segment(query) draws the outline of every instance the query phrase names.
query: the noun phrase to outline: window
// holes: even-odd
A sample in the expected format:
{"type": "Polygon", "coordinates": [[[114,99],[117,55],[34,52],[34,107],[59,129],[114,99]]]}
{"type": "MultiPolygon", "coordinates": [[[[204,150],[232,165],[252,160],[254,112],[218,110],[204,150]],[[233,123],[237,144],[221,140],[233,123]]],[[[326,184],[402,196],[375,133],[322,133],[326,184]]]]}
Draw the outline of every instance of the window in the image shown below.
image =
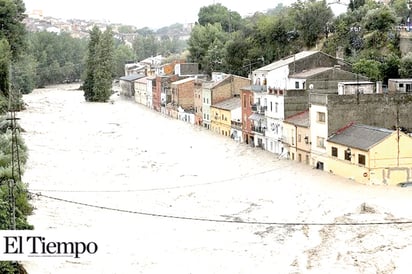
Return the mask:
{"type": "Polygon", "coordinates": [[[270,102],[270,111],[274,110],[273,109],[273,107],[272,109],[273,104],[274,103],[270,102]]]}
{"type": "Polygon", "coordinates": [[[297,142],[299,142],[300,144],[301,140],[301,134],[298,134],[298,138],[297,142]]]}
{"type": "Polygon", "coordinates": [[[351,152],[350,148],[347,148],[345,151],[344,155],[344,159],[350,161],[351,161],[351,152]]]}
{"type": "Polygon", "coordinates": [[[361,165],[365,165],[366,161],[366,159],[365,155],[361,154],[358,154],[358,163],[361,165]]]}
{"type": "Polygon", "coordinates": [[[302,156],[299,152],[298,157],[298,161],[301,162],[302,162],[302,156]]]}
{"type": "Polygon", "coordinates": [[[275,106],[275,113],[279,112],[278,111],[278,103],[276,101],[275,106]]]}
{"type": "Polygon", "coordinates": [[[324,143],[325,138],[321,137],[317,137],[317,147],[321,148],[325,148],[324,143]]]}
{"type": "Polygon", "coordinates": [[[243,107],[246,108],[246,96],[244,93],[243,98],[243,107]]]}
{"type": "Polygon", "coordinates": [[[332,147],[331,150],[331,155],[334,157],[338,157],[338,149],[336,147],[332,147]]]}
{"type": "Polygon", "coordinates": [[[317,122],[325,122],[325,113],[323,112],[317,112],[317,122]]]}
{"type": "Polygon", "coordinates": [[[291,160],[294,160],[295,156],[294,158],[295,154],[293,152],[291,155],[291,160]]]}
{"type": "Polygon", "coordinates": [[[404,85],[400,83],[399,86],[399,88],[403,88],[404,85]]]}

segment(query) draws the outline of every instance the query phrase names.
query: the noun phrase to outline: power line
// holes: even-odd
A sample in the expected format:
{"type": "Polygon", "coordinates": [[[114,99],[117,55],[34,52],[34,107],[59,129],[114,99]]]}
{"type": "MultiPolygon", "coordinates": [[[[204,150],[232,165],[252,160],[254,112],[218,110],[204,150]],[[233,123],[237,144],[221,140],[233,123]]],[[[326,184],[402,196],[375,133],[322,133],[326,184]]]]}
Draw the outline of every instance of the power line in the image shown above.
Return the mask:
{"type": "Polygon", "coordinates": [[[217,219],[197,217],[184,216],[164,214],[149,212],[122,209],[111,207],[90,204],[61,198],[44,195],[40,193],[31,193],[34,195],[52,200],[93,208],[110,211],[153,217],[191,221],[205,222],[224,223],[242,224],[249,225],[261,225],[284,226],[362,226],[385,225],[405,225],[412,224],[412,220],[398,221],[376,222],[271,222],[253,221],[233,220],[217,219]]]}

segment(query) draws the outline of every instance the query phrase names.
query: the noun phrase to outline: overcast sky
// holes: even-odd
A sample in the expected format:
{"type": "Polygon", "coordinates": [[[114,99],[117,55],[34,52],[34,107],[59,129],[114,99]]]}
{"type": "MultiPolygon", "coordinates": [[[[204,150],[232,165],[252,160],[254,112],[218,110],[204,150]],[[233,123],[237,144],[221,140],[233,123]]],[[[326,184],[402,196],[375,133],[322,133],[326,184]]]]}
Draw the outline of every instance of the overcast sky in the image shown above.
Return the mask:
{"type": "Polygon", "coordinates": [[[277,4],[283,2],[285,6],[295,1],[292,0],[256,0],[252,1],[232,0],[222,0],[218,1],[210,0],[163,0],[151,1],[115,0],[38,0],[24,0],[28,14],[33,10],[42,10],[44,16],[49,16],[68,19],[72,18],[83,19],[104,19],[108,20],[112,23],[120,23],[133,25],[139,28],[145,27],[156,28],[167,26],[176,23],[184,23],[195,22],[200,8],[211,4],[220,3],[224,6],[233,11],[237,11],[241,16],[252,14],[257,11],[264,11],[271,8],[275,8],[277,4]]]}

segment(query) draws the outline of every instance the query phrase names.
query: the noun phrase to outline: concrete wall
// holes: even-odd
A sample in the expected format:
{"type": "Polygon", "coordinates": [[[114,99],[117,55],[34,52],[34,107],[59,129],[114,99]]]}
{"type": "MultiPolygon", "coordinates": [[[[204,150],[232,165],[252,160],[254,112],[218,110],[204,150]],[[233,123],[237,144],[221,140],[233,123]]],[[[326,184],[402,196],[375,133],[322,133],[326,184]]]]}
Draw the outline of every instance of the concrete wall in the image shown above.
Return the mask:
{"type": "Polygon", "coordinates": [[[284,96],[284,118],[293,115],[297,113],[308,109],[309,107],[309,92],[304,90],[288,90],[286,94],[284,96]]]}
{"type": "Polygon", "coordinates": [[[327,99],[328,117],[328,135],[330,135],[351,122],[361,123],[363,124],[391,129],[397,125],[397,119],[399,118],[399,126],[403,127],[412,133],[412,95],[408,94],[395,94],[391,95],[385,94],[361,94],[359,95],[328,95],[327,99]],[[396,116],[399,112],[399,117],[396,116]]]}

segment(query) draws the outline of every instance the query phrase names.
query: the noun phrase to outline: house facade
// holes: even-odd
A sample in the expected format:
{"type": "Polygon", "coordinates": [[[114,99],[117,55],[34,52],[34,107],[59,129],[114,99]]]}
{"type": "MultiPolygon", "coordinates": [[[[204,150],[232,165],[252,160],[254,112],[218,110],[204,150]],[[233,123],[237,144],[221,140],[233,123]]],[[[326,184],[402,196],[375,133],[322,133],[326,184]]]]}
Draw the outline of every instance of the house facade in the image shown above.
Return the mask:
{"type": "Polygon", "coordinates": [[[242,126],[242,138],[243,140],[247,145],[254,146],[254,135],[252,132],[252,125],[250,117],[252,114],[252,107],[254,100],[253,96],[254,94],[252,91],[252,87],[250,86],[251,87],[246,87],[241,89],[241,104],[242,126]]]}
{"type": "Polygon", "coordinates": [[[135,81],[136,81],[141,78],[145,77],[145,75],[143,74],[133,74],[121,77],[120,77],[119,81],[120,87],[120,95],[131,98],[133,98],[135,94],[135,81]]]}
{"type": "Polygon", "coordinates": [[[187,111],[193,114],[193,123],[194,121],[194,88],[195,78],[190,77],[188,78],[182,79],[171,83],[170,88],[171,86],[171,94],[170,103],[166,103],[166,114],[173,118],[178,119],[180,113],[187,111]]]}
{"type": "Polygon", "coordinates": [[[284,155],[286,154],[284,143],[283,122],[286,117],[302,111],[308,108],[309,100],[306,81],[309,77],[334,68],[336,66],[348,68],[338,59],[319,51],[304,51],[288,57],[287,57],[253,71],[252,76],[252,81],[254,86],[261,86],[256,90],[262,90],[261,94],[255,93],[254,103],[258,107],[254,111],[254,115],[250,116],[252,125],[254,130],[254,145],[259,146],[273,153],[284,155]],[[264,115],[264,118],[259,117],[258,115],[264,115]],[[311,73],[307,74],[308,70],[311,73]]]}
{"type": "Polygon", "coordinates": [[[310,164],[311,145],[310,132],[310,126],[309,109],[304,111],[296,114],[286,118],[284,122],[285,143],[287,147],[288,153],[288,158],[297,161],[301,163],[310,164]]]}
{"type": "Polygon", "coordinates": [[[246,78],[232,75],[224,75],[221,80],[215,81],[210,81],[203,83],[202,88],[202,99],[203,127],[210,129],[211,117],[210,108],[212,104],[215,104],[230,98],[234,97],[235,95],[239,96],[241,88],[248,85],[250,80],[246,78]]]}
{"type": "Polygon", "coordinates": [[[148,82],[147,77],[143,77],[139,79],[137,79],[134,83],[135,94],[134,97],[136,102],[143,105],[147,105],[148,98],[147,95],[147,86],[148,82]]]}
{"type": "Polygon", "coordinates": [[[203,125],[203,106],[202,97],[203,99],[202,92],[202,86],[205,81],[206,80],[201,79],[197,79],[195,80],[194,97],[194,108],[195,120],[195,124],[201,126],[203,125]]]}
{"type": "Polygon", "coordinates": [[[391,130],[359,124],[349,124],[327,139],[327,150],[328,154],[325,163],[325,170],[343,177],[352,179],[358,182],[367,184],[392,185],[412,180],[412,141],[411,137],[398,130],[391,130]]]}
{"type": "Polygon", "coordinates": [[[230,137],[234,138],[232,127],[232,120],[238,121],[241,116],[241,100],[238,96],[220,102],[212,105],[211,108],[211,116],[212,114],[211,123],[211,131],[215,132],[224,136],[230,137]]]}

